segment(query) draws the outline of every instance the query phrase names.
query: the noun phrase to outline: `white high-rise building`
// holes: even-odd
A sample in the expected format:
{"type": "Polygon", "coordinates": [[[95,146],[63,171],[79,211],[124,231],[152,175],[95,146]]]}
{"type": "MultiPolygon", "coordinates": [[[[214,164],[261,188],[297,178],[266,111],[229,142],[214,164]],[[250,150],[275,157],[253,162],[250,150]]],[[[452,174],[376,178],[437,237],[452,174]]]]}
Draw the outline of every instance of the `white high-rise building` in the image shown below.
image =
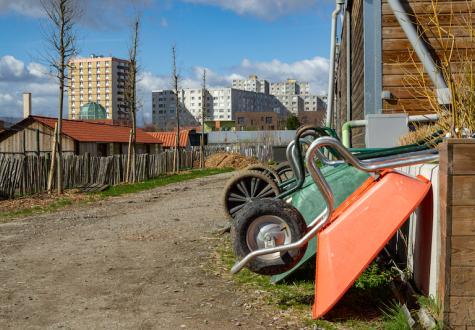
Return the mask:
{"type": "MultiPolygon", "coordinates": [[[[201,123],[203,107],[205,107],[205,120],[210,121],[234,121],[236,112],[277,112],[280,116],[283,110],[274,97],[271,95],[230,88],[213,88],[207,89],[205,95],[202,89],[184,89],[179,91],[178,100],[180,111],[180,126],[195,126],[201,123]]],[[[170,130],[176,127],[176,99],[174,91],[170,90],[159,90],[152,92],[152,112],[153,124],[161,130],[170,130]]]]}
{"type": "Polygon", "coordinates": [[[247,79],[241,80],[237,79],[233,80],[232,87],[232,88],[242,90],[260,93],[267,94],[269,94],[270,88],[269,90],[269,86],[270,86],[268,81],[263,79],[258,79],[257,75],[252,75],[247,79]]]}
{"type": "Polygon", "coordinates": [[[101,105],[106,111],[106,119],[110,119],[116,121],[129,121],[129,114],[124,103],[124,89],[129,69],[130,62],[125,60],[112,57],[107,57],[91,55],[89,58],[80,58],[72,59],[69,63],[70,68],[69,73],[70,85],[68,89],[69,96],[68,101],[70,119],[78,119],[81,107],[89,103],[96,103],[101,105]]]}

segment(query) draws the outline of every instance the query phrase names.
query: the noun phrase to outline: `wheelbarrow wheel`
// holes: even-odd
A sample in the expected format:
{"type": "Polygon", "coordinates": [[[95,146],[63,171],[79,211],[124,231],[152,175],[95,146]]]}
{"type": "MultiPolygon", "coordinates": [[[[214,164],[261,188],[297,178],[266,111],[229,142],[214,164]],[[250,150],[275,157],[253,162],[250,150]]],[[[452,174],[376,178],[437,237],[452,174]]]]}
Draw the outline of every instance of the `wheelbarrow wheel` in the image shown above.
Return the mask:
{"type": "Polygon", "coordinates": [[[284,182],[294,177],[294,174],[290,165],[288,161],[285,161],[277,166],[275,170],[281,181],[282,182],[284,182]]]}
{"type": "MultiPolygon", "coordinates": [[[[292,206],[279,199],[262,199],[248,204],[238,213],[231,228],[233,250],[236,257],[243,258],[251,252],[259,249],[289,244],[297,241],[303,237],[306,231],[307,227],[304,219],[298,210],[292,206]]],[[[276,275],[287,271],[294,267],[303,257],[306,250],[306,245],[300,248],[285,252],[279,252],[258,257],[250,261],[246,267],[253,272],[262,275],[276,275]]]]}
{"type": "Polygon", "coordinates": [[[254,165],[250,165],[244,169],[246,170],[257,171],[267,176],[271,179],[278,184],[282,182],[278,174],[275,170],[268,166],[261,164],[255,164],[254,165]]]}
{"type": "Polygon", "coordinates": [[[229,180],[224,190],[223,199],[223,206],[225,214],[230,219],[234,218],[235,214],[240,210],[248,203],[252,201],[264,198],[272,198],[278,196],[280,192],[275,182],[261,172],[246,170],[245,171],[241,171],[235,176],[229,180]]]}

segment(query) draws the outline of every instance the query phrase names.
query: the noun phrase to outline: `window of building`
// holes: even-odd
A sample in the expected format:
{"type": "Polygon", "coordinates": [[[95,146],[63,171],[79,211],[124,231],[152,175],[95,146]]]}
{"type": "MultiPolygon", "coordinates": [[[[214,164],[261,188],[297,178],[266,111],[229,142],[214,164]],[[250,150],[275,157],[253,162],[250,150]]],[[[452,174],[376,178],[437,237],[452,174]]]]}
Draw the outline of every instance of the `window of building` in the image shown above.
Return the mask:
{"type": "Polygon", "coordinates": [[[266,117],[265,119],[265,123],[268,124],[272,124],[272,117],[266,117]]]}

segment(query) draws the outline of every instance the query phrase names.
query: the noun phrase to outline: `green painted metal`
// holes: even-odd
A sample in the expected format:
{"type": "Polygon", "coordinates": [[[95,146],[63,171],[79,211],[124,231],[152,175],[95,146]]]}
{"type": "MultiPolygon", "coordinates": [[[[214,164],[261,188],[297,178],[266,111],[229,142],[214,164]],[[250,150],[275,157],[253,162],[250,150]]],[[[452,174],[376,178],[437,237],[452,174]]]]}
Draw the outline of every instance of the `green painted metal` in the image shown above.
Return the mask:
{"type": "MultiPolygon", "coordinates": [[[[354,168],[345,164],[334,168],[330,167],[323,169],[323,173],[329,184],[335,197],[335,206],[339,205],[369,178],[369,174],[354,168]]],[[[294,193],[290,196],[292,205],[298,209],[304,218],[307,224],[310,224],[317,216],[323,212],[326,206],[323,198],[319,190],[313,181],[311,177],[307,177],[303,186],[300,190],[294,193]]],[[[275,283],[282,280],[291,274],[311,259],[313,258],[316,252],[316,237],[309,242],[305,255],[301,261],[292,269],[284,273],[272,276],[271,281],[275,283]]]]}

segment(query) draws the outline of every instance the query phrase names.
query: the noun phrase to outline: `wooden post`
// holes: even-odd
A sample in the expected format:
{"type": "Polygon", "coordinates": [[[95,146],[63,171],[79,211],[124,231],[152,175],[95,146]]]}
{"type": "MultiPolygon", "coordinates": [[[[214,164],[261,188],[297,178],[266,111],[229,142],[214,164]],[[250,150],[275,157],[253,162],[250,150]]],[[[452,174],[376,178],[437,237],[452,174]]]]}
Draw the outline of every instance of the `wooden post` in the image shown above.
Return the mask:
{"type": "Polygon", "coordinates": [[[57,139],[58,124],[56,122],[54,130],[54,134],[52,142],[51,158],[50,171],[49,170],[47,189],[48,193],[51,193],[53,184],[54,174],[56,166],[56,151],[57,143],[56,139],[57,139]]]}
{"type": "Polygon", "coordinates": [[[37,156],[40,156],[41,149],[40,146],[40,130],[38,129],[36,129],[36,138],[37,152],[37,156]]]}
{"type": "Polygon", "coordinates": [[[475,139],[452,139],[442,144],[440,152],[440,228],[441,229],[438,295],[445,329],[472,329],[475,325],[475,192],[475,139]]]}

